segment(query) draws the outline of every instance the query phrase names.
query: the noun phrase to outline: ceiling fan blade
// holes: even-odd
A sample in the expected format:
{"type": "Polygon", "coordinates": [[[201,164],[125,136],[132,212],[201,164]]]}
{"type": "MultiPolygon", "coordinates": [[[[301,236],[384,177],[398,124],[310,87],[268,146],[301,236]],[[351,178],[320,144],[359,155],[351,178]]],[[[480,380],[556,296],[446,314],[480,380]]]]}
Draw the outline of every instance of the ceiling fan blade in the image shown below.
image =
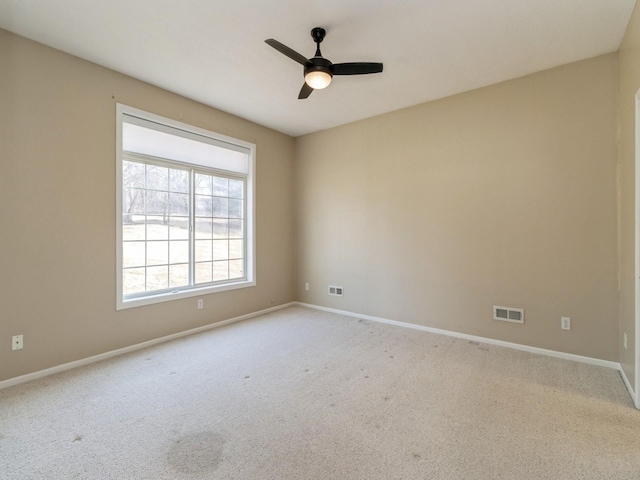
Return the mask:
{"type": "Polygon", "coordinates": [[[308,98],[311,93],[315,90],[311,87],[305,82],[302,87],[299,94],[298,99],[304,99],[308,98]]]}
{"type": "Polygon", "coordinates": [[[269,39],[265,40],[265,44],[266,43],[281,53],[292,59],[297,62],[303,65],[303,66],[307,64],[308,60],[302,55],[290,48],[274,39],[269,39]]]}
{"type": "Polygon", "coordinates": [[[383,71],[383,63],[361,62],[350,62],[346,63],[333,64],[332,68],[334,75],[356,75],[378,73],[383,71]]]}

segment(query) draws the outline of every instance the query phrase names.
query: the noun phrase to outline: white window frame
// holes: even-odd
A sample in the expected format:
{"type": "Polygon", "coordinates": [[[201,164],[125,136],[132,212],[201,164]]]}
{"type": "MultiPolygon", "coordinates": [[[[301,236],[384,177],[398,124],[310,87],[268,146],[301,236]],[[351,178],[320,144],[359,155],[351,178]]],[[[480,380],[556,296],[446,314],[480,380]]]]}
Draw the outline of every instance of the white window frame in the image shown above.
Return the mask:
{"type": "MultiPolygon", "coordinates": [[[[256,148],[255,144],[223,135],[163,117],[132,107],[117,103],[116,108],[116,289],[117,296],[116,309],[119,310],[236,289],[256,286],[255,197],[255,156],[256,148]],[[158,293],[150,292],[146,295],[126,298],[123,292],[123,162],[124,161],[122,126],[125,115],[135,117],[168,127],[173,130],[187,132],[187,135],[196,135],[211,140],[217,144],[226,144],[232,147],[239,147],[248,152],[248,162],[246,180],[245,246],[246,250],[245,278],[241,281],[232,280],[227,283],[219,283],[214,285],[194,286],[176,291],[158,293]]],[[[201,170],[202,166],[195,164],[186,164],[196,170],[201,170]]],[[[169,159],[172,164],[179,163],[169,159]]]]}

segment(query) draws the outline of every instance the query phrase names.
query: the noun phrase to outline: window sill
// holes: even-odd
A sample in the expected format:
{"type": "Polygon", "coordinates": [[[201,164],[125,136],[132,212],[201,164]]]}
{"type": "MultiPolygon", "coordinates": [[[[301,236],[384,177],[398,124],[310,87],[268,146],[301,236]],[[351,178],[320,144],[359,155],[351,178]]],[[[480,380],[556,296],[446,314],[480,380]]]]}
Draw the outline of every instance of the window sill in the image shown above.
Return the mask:
{"type": "Polygon", "coordinates": [[[255,280],[247,280],[241,282],[197,288],[192,288],[188,290],[179,291],[174,293],[165,293],[136,298],[126,299],[118,298],[116,310],[120,310],[170,301],[215,293],[232,290],[256,286],[255,280]]]}

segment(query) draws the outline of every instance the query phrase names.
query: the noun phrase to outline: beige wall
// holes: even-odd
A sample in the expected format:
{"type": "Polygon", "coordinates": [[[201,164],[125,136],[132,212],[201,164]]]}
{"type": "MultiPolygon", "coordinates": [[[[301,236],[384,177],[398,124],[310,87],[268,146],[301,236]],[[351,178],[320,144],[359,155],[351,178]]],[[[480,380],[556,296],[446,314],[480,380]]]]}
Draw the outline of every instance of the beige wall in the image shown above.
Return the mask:
{"type": "Polygon", "coordinates": [[[202,105],[109,70],[0,30],[0,216],[2,253],[0,260],[0,380],[6,379],[199,326],[293,301],[293,172],[294,141],[290,137],[202,105]],[[116,312],[115,269],[115,106],[118,102],[257,144],[257,287],[204,296],[204,310],[197,310],[194,298],[116,312]],[[24,334],[25,349],[11,352],[10,335],[24,334]]]}
{"type": "Polygon", "coordinates": [[[633,249],[633,105],[623,100],[640,87],[640,28],[635,14],[620,53],[622,228],[621,244],[622,316],[618,326],[616,191],[616,110],[619,65],[615,53],[296,139],[270,130],[0,30],[0,219],[3,253],[0,259],[0,381],[9,378],[295,300],[314,304],[624,363],[626,374],[633,371],[632,341],[627,352],[618,346],[623,329],[632,340],[633,249]],[[115,102],[128,105],[257,144],[257,287],[205,296],[205,310],[197,311],[195,298],[119,311],[115,311],[115,102]],[[526,322],[523,326],[492,321],[490,308],[493,304],[526,308],[526,322]],[[24,333],[25,350],[11,352],[9,336],[24,333]],[[345,287],[344,298],[329,297],[325,291],[329,283],[345,287]],[[560,316],[572,316],[572,330],[566,333],[559,328],[560,316]]]}
{"type": "Polygon", "coordinates": [[[620,146],[619,162],[620,206],[620,277],[621,281],[619,338],[620,362],[628,379],[635,388],[635,289],[635,182],[635,114],[636,94],[640,88],[640,10],[636,8],[632,16],[619,51],[620,72],[619,77],[619,112],[620,146]],[[628,339],[627,350],[623,345],[623,336],[626,332],[628,339]]]}
{"type": "Polygon", "coordinates": [[[613,361],[618,361],[616,144],[618,69],[617,54],[609,54],[456,96],[391,113],[296,139],[295,187],[296,211],[296,297],[302,302],[613,361]],[[492,305],[523,307],[527,312],[524,326],[492,321],[492,305]],[[344,298],[327,296],[327,284],[344,286],[344,298]],[[572,317],[572,331],[560,330],[560,316],[572,317]],[[304,282],[310,282],[310,291],[304,291],[304,282]]]}

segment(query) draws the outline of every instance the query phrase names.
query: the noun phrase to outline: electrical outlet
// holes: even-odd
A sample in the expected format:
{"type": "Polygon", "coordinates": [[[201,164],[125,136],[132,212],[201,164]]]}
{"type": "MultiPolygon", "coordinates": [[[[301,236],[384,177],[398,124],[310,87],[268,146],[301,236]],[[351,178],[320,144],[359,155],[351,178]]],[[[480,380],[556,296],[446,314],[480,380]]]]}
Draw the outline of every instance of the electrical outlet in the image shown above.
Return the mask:
{"type": "Polygon", "coordinates": [[[625,333],[624,332],[623,339],[624,348],[627,349],[627,334],[625,333]]]}
{"type": "Polygon", "coordinates": [[[571,321],[570,317],[561,317],[561,329],[566,330],[570,330],[571,328],[571,321]]]}
{"type": "Polygon", "coordinates": [[[305,291],[309,291],[310,290],[310,286],[308,282],[306,283],[305,284],[305,291]]]}
{"type": "Polygon", "coordinates": [[[23,336],[21,333],[20,335],[16,335],[12,336],[12,350],[19,350],[23,348],[23,336]]]}
{"type": "Polygon", "coordinates": [[[198,299],[197,302],[197,308],[199,309],[203,309],[203,299],[198,299]]]}

